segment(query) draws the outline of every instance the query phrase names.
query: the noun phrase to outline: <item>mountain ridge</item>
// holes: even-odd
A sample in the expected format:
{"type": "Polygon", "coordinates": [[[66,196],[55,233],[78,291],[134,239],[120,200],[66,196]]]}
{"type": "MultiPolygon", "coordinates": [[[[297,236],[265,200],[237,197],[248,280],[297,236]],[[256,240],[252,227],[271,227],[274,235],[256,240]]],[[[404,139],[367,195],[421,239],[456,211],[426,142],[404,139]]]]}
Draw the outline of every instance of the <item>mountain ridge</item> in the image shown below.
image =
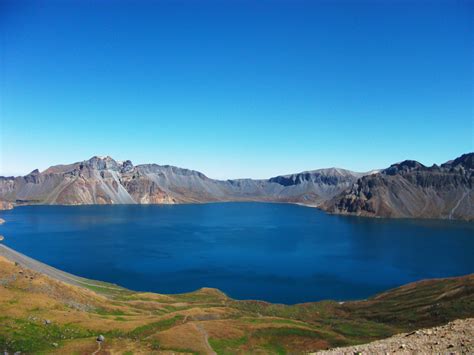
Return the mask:
{"type": "Polygon", "coordinates": [[[430,218],[474,220],[474,153],[467,153],[440,166],[435,165],[428,167],[414,160],[407,160],[394,164],[377,174],[363,176],[357,180],[351,188],[342,192],[322,204],[321,208],[329,212],[362,216],[408,218],[430,218]]]}
{"type": "Polygon", "coordinates": [[[147,164],[134,165],[130,160],[117,161],[109,156],[104,157],[94,156],[87,160],[70,164],[53,165],[42,172],[36,170],[22,177],[0,177],[0,199],[12,203],[73,204],[140,203],[190,203],[228,201],[258,201],[291,202],[317,204],[347,187],[363,174],[341,169],[322,169],[264,179],[235,179],[221,180],[211,179],[201,172],[169,165],[147,164]],[[283,184],[280,181],[293,179],[291,183],[283,184]]]}
{"type": "Polygon", "coordinates": [[[210,178],[201,172],[171,165],[147,164],[134,165],[130,160],[118,161],[109,156],[94,156],[87,160],[70,164],[54,165],[41,172],[37,169],[24,176],[12,177],[0,177],[0,207],[9,208],[16,204],[59,204],[70,205],[93,204],[170,204],[244,201],[296,203],[318,207],[330,213],[375,217],[460,219],[474,220],[474,153],[468,153],[445,163],[428,167],[414,160],[405,160],[383,169],[361,173],[339,168],[330,168],[304,171],[299,173],[275,176],[268,179],[237,179],[219,180],[210,178]]]}

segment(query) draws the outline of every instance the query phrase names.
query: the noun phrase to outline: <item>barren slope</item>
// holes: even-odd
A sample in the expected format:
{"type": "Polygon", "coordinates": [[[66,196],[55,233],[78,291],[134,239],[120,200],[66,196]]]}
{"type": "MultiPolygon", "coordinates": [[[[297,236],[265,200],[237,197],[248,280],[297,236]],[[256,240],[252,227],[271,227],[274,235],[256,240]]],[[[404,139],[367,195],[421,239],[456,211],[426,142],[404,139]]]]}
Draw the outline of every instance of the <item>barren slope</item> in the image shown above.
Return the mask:
{"type": "Polygon", "coordinates": [[[65,204],[69,205],[88,204],[131,204],[136,203],[145,204],[229,201],[251,201],[296,202],[316,205],[349,187],[362,174],[340,169],[324,169],[277,177],[267,180],[240,179],[223,181],[211,179],[199,172],[166,165],[149,164],[134,166],[130,161],[118,162],[109,157],[94,157],[89,160],[72,164],[53,166],[42,172],[36,170],[23,177],[0,177],[0,200],[7,204],[65,204]]]}
{"type": "Polygon", "coordinates": [[[406,161],[393,165],[377,174],[368,175],[361,178],[349,189],[341,193],[323,204],[322,208],[332,213],[351,214],[366,216],[414,218],[433,218],[474,220],[474,153],[470,153],[439,166],[426,167],[416,161],[406,161]]]}

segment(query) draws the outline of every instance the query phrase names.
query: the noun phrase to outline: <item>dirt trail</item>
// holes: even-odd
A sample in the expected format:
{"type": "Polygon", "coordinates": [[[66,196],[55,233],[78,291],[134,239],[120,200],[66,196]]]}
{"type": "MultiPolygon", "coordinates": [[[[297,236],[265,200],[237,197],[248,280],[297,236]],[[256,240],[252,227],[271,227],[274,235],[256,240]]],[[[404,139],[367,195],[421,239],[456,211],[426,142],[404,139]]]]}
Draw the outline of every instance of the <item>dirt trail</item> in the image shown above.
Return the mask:
{"type": "Polygon", "coordinates": [[[470,354],[474,353],[474,318],[454,321],[442,326],[431,328],[418,330],[410,333],[399,334],[389,338],[362,345],[333,349],[316,353],[319,354],[395,354],[470,354]]]}
{"type": "Polygon", "coordinates": [[[218,354],[214,351],[209,342],[209,336],[207,332],[201,324],[197,323],[192,323],[195,328],[203,335],[204,341],[208,351],[208,354],[216,355],[218,354]]]}
{"type": "Polygon", "coordinates": [[[98,343],[97,341],[98,347],[91,355],[95,355],[99,353],[101,350],[101,342],[98,341],[98,343]]]}

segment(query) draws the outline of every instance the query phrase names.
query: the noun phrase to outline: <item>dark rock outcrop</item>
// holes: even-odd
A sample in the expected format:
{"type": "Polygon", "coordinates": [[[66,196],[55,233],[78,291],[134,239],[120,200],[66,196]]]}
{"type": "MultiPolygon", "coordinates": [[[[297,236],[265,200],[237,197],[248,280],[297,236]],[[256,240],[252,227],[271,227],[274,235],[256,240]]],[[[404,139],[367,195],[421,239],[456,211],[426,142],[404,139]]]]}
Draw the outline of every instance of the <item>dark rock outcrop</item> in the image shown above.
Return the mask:
{"type": "Polygon", "coordinates": [[[362,177],[350,188],[324,203],[321,207],[325,210],[334,213],[384,217],[461,219],[474,220],[474,153],[470,153],[438,166],[427,167],[415,161],[408,160],[393,165],[377,174],[369,175],[362,177]]]}

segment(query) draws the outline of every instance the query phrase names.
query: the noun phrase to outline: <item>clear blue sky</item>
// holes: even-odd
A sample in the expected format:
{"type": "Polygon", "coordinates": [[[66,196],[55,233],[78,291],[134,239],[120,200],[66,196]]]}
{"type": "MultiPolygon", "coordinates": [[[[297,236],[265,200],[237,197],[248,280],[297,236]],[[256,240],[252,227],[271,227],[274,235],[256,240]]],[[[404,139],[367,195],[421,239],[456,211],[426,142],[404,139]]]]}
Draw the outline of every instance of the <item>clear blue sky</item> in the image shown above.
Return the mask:
{"type": "Polygon", "coordinates": [[[154,162],[196,169],[214,178],[265,177],[311,169],[334,166],[360,171],[383,167],[404,159],[416,159],[425,164],[439,163],[474,150],[474,130],[473,125],[474,1],[443,1],[258,1],[190,1],[10,1],[0,0],[1,77],[0,138],[0,175],[23,174],[37,168],[44,169],[50,165],[84,160],[93,155],[110,155],[118,160],[129,159],[136,163],[154,162]]]}

